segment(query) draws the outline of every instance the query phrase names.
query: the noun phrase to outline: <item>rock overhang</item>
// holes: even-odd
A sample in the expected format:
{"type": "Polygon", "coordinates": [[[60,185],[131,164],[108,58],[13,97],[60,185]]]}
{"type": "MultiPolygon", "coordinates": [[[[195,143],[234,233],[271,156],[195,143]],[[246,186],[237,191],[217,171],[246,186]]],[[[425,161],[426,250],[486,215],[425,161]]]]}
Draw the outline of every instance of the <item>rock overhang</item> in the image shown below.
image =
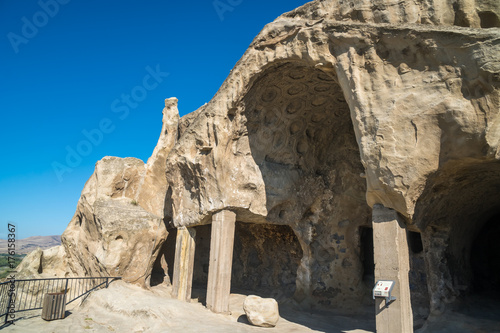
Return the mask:
{"type": "MultiPolygon", "coordinates": [[[[284,65],[309,67],[335,77],[348,105],[367,183],[367,201],[370,206],[381,203],[396,210],[411,219],[415,204],[427,176],[446,162],[441,155],[440,137],[449,129],[435,118],[445,118],[471,133],[471,137],[481,144],[483,132],[487,132],[487,141],[485,158],[492,158],[498,151],[498,135],[491,129],[498,125],[498,103],[495,99],[499,68],[494,50],[498,47],[498,29],[478,29],[410,24],[397,26],[386,23],[337,22],[323,19],[309,20],[290,18],[285,14],[263,29],[237,64],[213,99],[206,105],[191,125],[198,129],[186,132],[186,139],[181,138],[169,157],[168,178],[177,179],[172,173],[176,168],[174,160],[178,158],[189,171],[190,176],[198,178],[186,200],[180,201],[182,190],[174,191],[174,225],[189,225],[207,221],[212,213],[225,208],[244,209],[263,217],[267,216],[267,211],[250,199],[234,203],[227,202],[231,195],[223,193],[228,187],[215,184],[234,182],[234,178],[226,181],[223,174],[215,172],[207,174],[207,166],[223,169],[226,163],[219,159],[228,146],[220,147],[220,137],[241,137],[245,130],[234,125],[234,119],[245,113],[245,100],[256,82],[271,68],[284,65]],[[476,113],[482,103],[489,107],[490,128],[481,125],[479,120],[468,121],[468,114],[476,113]],[[481,82],[470,97],[467,93],[476,82],[481,82]],[[401,126],[405,129],[395,136],[395,126],[401,126]],[[427,98],[418,98],[426,90],[427,98]],[[205,188],[207,178],[213,183],[205,188]]],[[[260,189],[262,194],[262,173],[257,172],[255,163],[246,161],[247,172],[240,173],[242,178],[253,177],[255,181],[245,181],[242,187],[260,189]]],[[[463,147],[445,147],[453,152],[452,158],[470,157],[463,147]]],[[[170,181],[173,188],[183,182],[170,181]]],[[[478,151],[473,145],[469,151],[478,151]]]]}

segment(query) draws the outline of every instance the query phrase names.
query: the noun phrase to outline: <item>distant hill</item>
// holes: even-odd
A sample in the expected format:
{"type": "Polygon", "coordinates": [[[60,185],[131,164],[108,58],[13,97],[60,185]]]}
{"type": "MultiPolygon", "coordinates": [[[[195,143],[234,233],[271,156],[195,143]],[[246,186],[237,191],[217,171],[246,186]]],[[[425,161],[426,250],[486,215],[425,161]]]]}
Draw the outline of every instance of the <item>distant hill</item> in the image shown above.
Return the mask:
{"type": "MultiPolygon", "coordinates": [[[[15,244],[15,250],[16,254],[27,254],[34,250],[38,248],[45,249],[60,245],[61,243],[61,235],[55,235],[53,236],[36,236],[30,237],[23,239],[16,239],[15,244]]],[[[7,240],[0,239],[0,253],[8,253],[7,240]]]]}

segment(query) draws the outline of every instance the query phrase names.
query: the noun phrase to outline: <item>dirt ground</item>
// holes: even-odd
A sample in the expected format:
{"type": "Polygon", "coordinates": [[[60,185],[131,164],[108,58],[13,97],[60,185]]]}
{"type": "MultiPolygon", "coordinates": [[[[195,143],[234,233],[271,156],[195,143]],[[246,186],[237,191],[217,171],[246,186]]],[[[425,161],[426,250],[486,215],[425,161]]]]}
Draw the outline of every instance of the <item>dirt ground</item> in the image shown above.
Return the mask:
{"type": "MultiPolygon", "coordinates": [[[[207,309],[196,299],[189,303],[170,298],[170,287],[158,286],[149,291],[115,280],[109,288],[94,292],[78,304],[68,304],[65,320],[43,321],[40,316],[41,310],[19,313],[14,325],[0,327],[3,332],[37,333],[52,332],[56,333],[67,332],[132,332],[136,333],[169,332],[194,333],[206,332],[229,333],[239,332],[296,333],[308,332],[347,333],[375,332],[375,319],[371,308],[362,309],[357,316],[347,316],[329,312],[312,312],[300,310],[294,303],[280,304],[280,320],[275,328],[261,328],[252,326],[247,322],[242,306],[246,295],[238,294],[230,294],[230,315],[215,314],[207,309]]],[[[477,302],[473,299],[437,317],[431,317],[417,333],[426,333],[435,332],[452,333],[466,332],[483,333],[500,332],[500,311],[497,303],[477,302]]]]}
{"type": "Polygon", "coordinates": [[[320,313],[309,313],[294,309],[293,305],[280,305],[280,320],[275,328],[261,328],[252,326],[247,322],[242,306],[246,295],[236,294],[231,294],[230,303],[230,315],[214,314],[195,299],[190,304],[170,298],[170,288],[161,286],[155,288],[151,291],[144,290],[136,286],[117,281],[112,283],[108,289],[96,291],[89,296],[80,304],[68,305],[66,316],[64,320],[44,321],[40,316],[41,310],[19,313],[15,324],[3,327],[2,332],[40,333],[45,332],[138,332],[180,332],[184,333],[215,332],[221,333],[246,332],[274,332],[279,333],[300,332],[351,332],[355,333],[368,332],[374,332],[374,318],[356,318],[320,313]]]}

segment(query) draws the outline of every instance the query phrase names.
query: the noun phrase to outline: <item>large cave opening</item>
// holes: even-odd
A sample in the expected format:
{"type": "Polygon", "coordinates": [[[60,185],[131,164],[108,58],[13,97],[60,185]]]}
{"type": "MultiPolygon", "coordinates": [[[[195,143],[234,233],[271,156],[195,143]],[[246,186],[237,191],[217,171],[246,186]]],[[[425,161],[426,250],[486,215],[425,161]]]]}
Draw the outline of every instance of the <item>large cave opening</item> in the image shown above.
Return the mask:
{"type": "MultiPolygon", "coordinates": [[[[422,237],[431,310],[441,311],[449,307],[458,307],[463,310],[479,309],[486,306],[485,313],[494,312],[500,316],[499,284],[500,280],[500,248],[498,240],[500,233],[500,163],[496,161],[471,160],[450,162],[429,179],[427,186],[417,204],[414,218],[416,225],[422,232],[422,237]]],[[[468,314],[475,316],[480,312],[476,311],[468,314]]]]}
{"type": "MultiPolygon", "coordinates": [[[[292,228],[302,249],[302,257],[298,265],[294,299],[305,306],[333,309],[357,309],[370,294],[372,286],[363,283],[364,271],[370,265],[362,259],[366,255],[361,248],[359,227],[371,225],[371,210],[366,203],[366,183],[349,108],[333,68],[326,66],[309,66],[303,62],[290,62],[270,64],[253,82],[238,108],[244,111],[232,117],[234,123],[241,124],[242,142],[248,142],[253,160],[260,170],[265,187],[267,215],[265,219],[268,224],[287,225],[292,228]]],[[[291,284],[288,293],[294,292],[291,284]]],[[[240,138],[235,138],[236,145],[240,138]]]]}
{"type": "Polygon", "coordinates": [[[500,213],[490,218],[484,225],[478,234],[473,243],[471,251],[471,266],[473,274],[472,283],[472,290],[478,293],[495,299],[500,300],[500,213]]]}

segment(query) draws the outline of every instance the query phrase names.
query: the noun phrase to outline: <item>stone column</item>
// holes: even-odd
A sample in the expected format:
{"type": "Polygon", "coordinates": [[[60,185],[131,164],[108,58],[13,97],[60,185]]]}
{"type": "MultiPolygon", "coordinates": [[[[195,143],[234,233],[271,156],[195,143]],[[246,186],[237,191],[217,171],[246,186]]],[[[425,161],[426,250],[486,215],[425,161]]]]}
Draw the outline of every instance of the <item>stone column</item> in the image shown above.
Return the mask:
{"type": "Polygon", "coordinates": [[[229,299],[231,283],[231,278],[234,238],[236,215],[230,211],[222,211],[213,215],[212,223],[208,282],[206,303],[208,308],[212,311],[218,313],[225,313],[229,312],[229,299]]]}
{"type": "Polygon", "coordinates": [[[195,246],[195,240],[196,232],[194,228],[181,227],[177,229],[176,246],[174,264],[172,297],[185,301],[189,301],[191,298],[194,262],[195,246]]]}
{"type": "Polygon", "coordinates": [[[397,299],[386,307],[385,298],[377,297],[375,301],[376,311],[376,329],[377,333],[393,333],[397,332],[408,333],[413,333],[413,320],[410,295],[409,282],[409,253],[406,229],[403,221],[394,210],[385,207],[381,205],[374,205],[372,218],[374,247],[375,275],[375,280],[395,280],[395,285],[391,294],[397,299]]]}

